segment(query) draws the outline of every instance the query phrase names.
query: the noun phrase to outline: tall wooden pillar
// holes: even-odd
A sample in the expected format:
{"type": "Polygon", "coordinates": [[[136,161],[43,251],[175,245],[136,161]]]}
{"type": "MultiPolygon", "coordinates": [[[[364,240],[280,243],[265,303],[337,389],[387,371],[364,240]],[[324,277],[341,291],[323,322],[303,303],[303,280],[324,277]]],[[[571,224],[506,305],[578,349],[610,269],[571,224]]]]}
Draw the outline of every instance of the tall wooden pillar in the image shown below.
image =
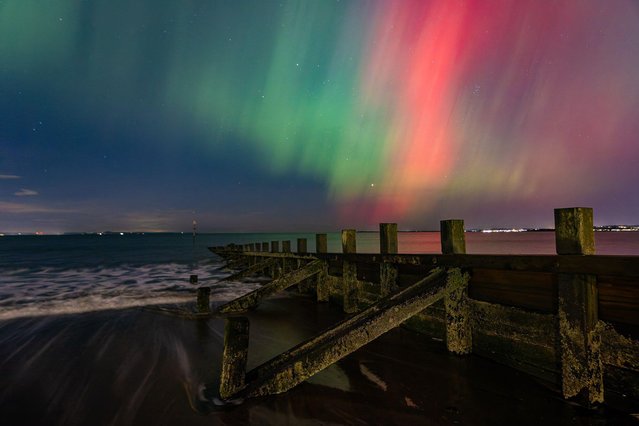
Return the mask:
{"type": "MultiPolygon", "coordinates": [[[[281,260],[282,275],[285,275],[293,269],[294,267],[291,262],[291,259],[288,259],[284,257],[281,260]]],[[[291,241],[289,240],[285,240],[283,241],[282,242],[282,253],[290,253],[291,251],[291,241]]]]}
{"type": "Polygon", "coordinates": [[[248,356],[249,334],[249,322],[247,318],[243,317],[227,317],[225,327],[224,345],[220,383],[220,395],[222,399],[228,398],[244,387],[245,383],[246,367],[248,356]]]}
{"type": "MultiPolygon", "coordinates": [[[[276,279],[280,277],[282,273],[282,264],[280,260],[278,259],[274,259],[274,262],[272,267],[271,268],[271,278],[276,279]]],[[[271,241],[270,248],[271,246],[271,253],[277,253],[280,251],[279,248],[279,241],[271,241]]]]}
{"type": "MultiPolygon", "coordinates": [[[[598,293],[596,276],[584,274],[558,274],[558,317],[562,374],[562,390],[565,398],[575,398],[589,404],[604,402],[603,371],[600,350],[601,338],[596,328],[598,321],[598,293]]],[[[558,255],[591,255],[595,253],[592,208],[559,208],[554,210],[555,222],[556,249],[558,255]]]]}
{"type": "MultiPolygon", "coordinates": [[[[211,287],[199,287],[197,290],[196,308],[198,313],[210,313],[210,297],[211,287]]],[[[195,277],[197,281],[197,276],[195,276],[195,277]]]]}
{"type": "MultiPolygon", "coordinates": [[[[380,233],[380,254],[398,254],[398,248],[397,223],[379,223],[380,233]]],[[[380,292],[382,297],[388,296],[388,295],[397,290],[397,282],[398,270],[396,265],[382,261],[380,265],[380,292]]]]}
{"type": "Polygon", "coordinates": [[[316,234],[316,253],[327,253],[327,234],[321,233],[323,234],[316,234]]]}
{"type": "MultiPolygon", "coordinates": [[[[316,293],[318,302],[329,302],[330,291],[328,279],[328,265],[325,261],[321,272],[317,274],[316,293]]],[[[320,254],[327,253],[327,234],[316,234],[316,253],[320,254]]]]}
{"type": "MultiPolygon", "coordinates": [[[[463,280],[465,285],[455,287],[458,289],[450,291],[444,299],[446,314],[446,339],[447,349],[451,352],[458,354],[467,354],[472,352],[472,321],[470,304],[468,298],[468,291],[467,280],[463,280]]],[[[450,220],[444,220],[440,222],[440,229],[442,254],[466,254],[464,227],[463,220],[455,219],[450,220]]],[[[450,275],[449,282],[453,279],[450,275]]]]}
{"type": "MultiPolygon", "coordinates": [[[[356,264],[345,259],[343,260],[343,277],[342,281],[343,285],[343,306],[344,312],[349,313],[357,312],[359,299],[358,295],[359,291],[357,281],[356,268],[356,264]]],[[[344,254],[352,254],[356,253],[356,230],[352,229],[342,230],[341,236],[342,244],[342,250],[344,254]]]]}

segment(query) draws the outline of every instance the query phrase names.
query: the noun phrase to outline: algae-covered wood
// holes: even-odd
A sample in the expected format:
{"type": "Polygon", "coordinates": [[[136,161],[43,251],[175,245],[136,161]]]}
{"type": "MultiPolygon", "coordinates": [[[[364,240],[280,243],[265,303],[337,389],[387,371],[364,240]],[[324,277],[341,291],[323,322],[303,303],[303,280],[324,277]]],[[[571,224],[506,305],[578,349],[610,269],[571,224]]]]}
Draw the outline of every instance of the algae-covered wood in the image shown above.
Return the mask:
{"type": "Polygon", "coordinates": [[[417,284],[380,301],[309,341],[303,343],[255,369],[247,374],[245,389],[238,393],[239,396],[257,396],[283,392],[293,387],[398,325],[436,301],[442,299],[449,291],[453,291],[466,283],[467,279],[459,270],[452,270],[447,274],[440,270],[436,270],[417,284]]]}
{"type": "Polygon", "coordinates": [[[316,260],[288,274],[280,277],[265,285],[245,295],[231,301],[221,306],[218,310],[220,313],[239,312],[254,308],[263,299],[269,296],[292,286],[319,273],[324,266],[324,261],[316,260]]]}

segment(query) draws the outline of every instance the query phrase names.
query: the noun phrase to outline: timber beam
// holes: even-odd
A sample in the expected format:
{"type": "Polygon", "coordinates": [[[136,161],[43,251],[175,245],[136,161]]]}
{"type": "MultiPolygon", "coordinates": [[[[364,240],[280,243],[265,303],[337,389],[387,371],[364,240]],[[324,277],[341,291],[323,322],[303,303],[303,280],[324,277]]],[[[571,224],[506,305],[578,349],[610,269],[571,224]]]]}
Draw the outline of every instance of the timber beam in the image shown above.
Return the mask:
{"type": "Polygon", "coordinates": [[[282,393],[292,388],[397,326],[425,308],[442,299],[449,293],[466,285],[469,276],[456,269],[446,272],[440,268],[434,270],[425,278],[403,290],[381,300],[319,335],[304,342],[247,373],[243,381],[239,380],[236,385],[229,385],[225,377],[221,378],[224,385],[220,387],[220,395],[223,399],[253,397],[282,393]],[[227,389],[235,389],[236,393],[229,393],[227,389]]]}
{"type": "Polygon", "coordinates": [[[229,276],[223,278],[218,281],[232,281],[240,279],[254,274],[262,271],[270,267],[274,264],[275,260],[273,259],[268,259],[261,262],[255,264],[243,270],[229,276]]]}
{"type": "Polygon", "coordinates": [[[325,265],[321,260],[315,260],[300,268],[280,277],[245,295],[231,301],[221,306],[217,311],[223,313],[240,312],[255,308],[263,299],[278,292],[282,291],[294,285],[319,273],[325,265]]]}

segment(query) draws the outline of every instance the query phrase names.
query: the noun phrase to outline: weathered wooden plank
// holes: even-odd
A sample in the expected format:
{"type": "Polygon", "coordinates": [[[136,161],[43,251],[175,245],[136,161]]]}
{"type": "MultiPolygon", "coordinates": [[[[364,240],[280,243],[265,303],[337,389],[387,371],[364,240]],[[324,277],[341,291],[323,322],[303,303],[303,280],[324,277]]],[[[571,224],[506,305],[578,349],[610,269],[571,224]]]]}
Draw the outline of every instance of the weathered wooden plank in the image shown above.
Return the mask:
{"type": "Polygon", "coordinates": [[[249,276],[266,269],[272,267],[275,261],[274,259],[267,259],[267,260],[257,263],[243,270],[219,280],[217,281],[232,281],[240,279],[249,276]]]}
{"type": "Polygon", "coordinates": [[[245,387],[237,396],[258,396],[284,392],[293,387],[393,328],[434,302],[444,297],[447,292],[452,291],[464,284],[465,278],[459,270],[451,271],[447,276],[442,270],[437,270],[417,284],[382,300],[318,336],[303,343],[255,369],[247,374],[245,387]]]}
{"type": "Polygon", "coordinates": [[[556,384],[560,382],[560,372],[557,371],[557,365],[555,357],[555,352],[547,348],[537,346],[521,342],[516,342],[506,337],[474,331],[473,336],[473,353],[482,356],[489,358],[495,361],[540,378],[547,382],[556,384]]]}
{"type": "Polygon", "coordinates": [[[315,260],[301,268],[279,278],[245,295],[231,301],[221,306],[218,310],[220,313],[239,312],[254,308],[263,299],[269,296],[294,285],[305,279],[309,278],[321,271],[323,267],[323,262],[319,260],[315,260]]]}
{"type": "Polygon", "coordinates": [[[477,301],[473,301],[472,305],[474,325],[473,329],[474,343],[473,352],[477,353],[552,383],[560,383],[555,344],[557,320],[555,315],[530,312],[512,307],[477,301]]]}
{"type": "Polygon", "coordinates": [[[556,313],[557,308],[557,287],[555,274],[539,272],[509,271],[490,269],[476,268],[472,270],[469,288],[469,294],[471,298],[488,302],[529,309],[544,312],[556,313]]]}
{"type": "Polygon", "coordinates": [[[527,256],[523,255],[397,255],[359,254],[322,254],[299,256],[286,253],[250,253],[254,257],[265,259],[285,257],[295,259],[309,259],[317,257],[329,260],[329,274],[336,277],[343,277],[343,259],[347,258],[355,263],[359,280],[377,282],[374,270],[381,263],[394,262],[399,272],[396,283],[401,287],[410,285],[417,281],[421,273],[434,265],[441,264],[467,267],[474,270],[469,287],[469,295],[475,299],[544,312],[556,312],[557,302],[553,295],[556,291],[556,273],[585,273],[598,275],[599,301],[600,316],[604,320],[615,323],[635,326],[639,325],[639,315],[635,315],[639,307],[639,285],[633,284],[639,281],[639,256],[632,256],[564,255],[560,256],[538,255],[527,256]]]}
{"type": "Polygon", "coordinates": [[[466,254],[443,255],[425,254],[421,255],[407,254],[388,255],[372,254],[341,254],[334,253],[316,255],[321,258],[336,261],[344,259],[357,263],[375,263],[384,262],[405,265],[426,266],[431,268],[436,266],[451,267],[496,269],[558,273],[582,273],[600,275],[615,275],[625,277],[639,277],[639,256],[581,255],[500,255],[466,254]]]}
{"type": "Polygon", "coordinates": [[[599,318],[604,321],[639,326],[639,279],[626,278],[616,276],[603,275],[598,276],[599,304],[599,318]]]}
{"type": "Polygon", "coordinates": [[[554,351],[557,325],[557,319],[555,315],[527,311],[513,307],[478,301],[472,301],[472,307],[474,327],[483,333],[499,335],[514,340],[545,347],[554,351]]]}

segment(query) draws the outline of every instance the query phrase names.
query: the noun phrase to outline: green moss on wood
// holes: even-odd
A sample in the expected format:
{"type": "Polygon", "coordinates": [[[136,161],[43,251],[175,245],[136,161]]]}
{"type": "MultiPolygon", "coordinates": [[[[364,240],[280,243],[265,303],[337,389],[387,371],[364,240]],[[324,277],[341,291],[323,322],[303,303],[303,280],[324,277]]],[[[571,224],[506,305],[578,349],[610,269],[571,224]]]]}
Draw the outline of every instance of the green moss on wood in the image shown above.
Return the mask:
{"type": "Polygon", "coordinates": [[[639,341],[628,338],[618,333],[612,325],[600,322],[600,328],[602,343],[602,359],[605,364],[634,371],[639,373],[639,341]]]}
{"type": "Polygon", "coordinates": [[[246,389],[240,396],[257,396],[284,392],[389,330],[397,326],[427,306],[442,298],[448,292],[457,289],[446,286],[445,277],[441,271],[436,271],[412,287],[383,300],[356,315],[349,318],[331,329],[264,364],[247,375],[251,380],[246,389]]]}
{"type": "Polygon", "coordinates": [[[257,306],[261,300],[271,295],[286,289],[298,283],[303,280],[307,279],[320,272],[324,267],[324,261],[316,260],[305,266],[279,278],[259,288],[224,305],[219,308],[219,312],[224,313],[245,311],[253,308],[257,306]]]}
{"type": "Polygon", "coordinates": [[[444,300],[446,315],[446,340],[447,348],[450,352],[458,354],[467,354],[472,352],[472,337],[471,308],[468,297],[468,287],[469,275],[461,273],[460,269],[451,269],[448,274],[448,285],[451,289],[447,294],[444,300]]]}
{"type": "Polygon", "coordinates": [[[246,364],[248,356],[249,332],[249,322],[247,318],[241,317],[235,317],[233,318],[227,318],[225,325],[224,347],[219,391],[222,399],[227,399],[242,389],[245,385],[246,364]]]}

